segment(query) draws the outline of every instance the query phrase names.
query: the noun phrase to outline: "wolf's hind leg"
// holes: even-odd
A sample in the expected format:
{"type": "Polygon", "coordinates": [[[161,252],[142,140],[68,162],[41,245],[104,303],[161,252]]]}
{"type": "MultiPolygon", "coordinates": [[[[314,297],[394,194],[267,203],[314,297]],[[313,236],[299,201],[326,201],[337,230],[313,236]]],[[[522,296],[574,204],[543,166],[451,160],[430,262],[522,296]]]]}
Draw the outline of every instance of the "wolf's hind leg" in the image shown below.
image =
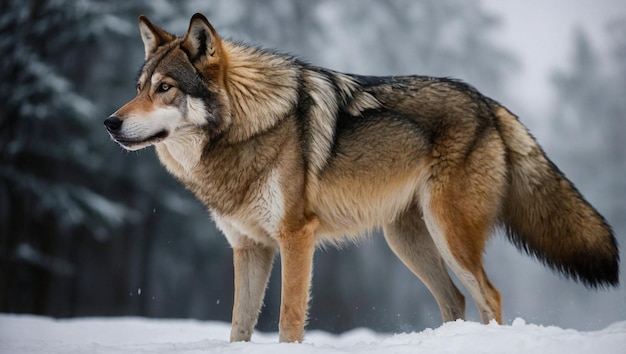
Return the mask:
{"type": "Polygon", "coordinates": [[[433,146],[432,161],[428,169],[428,178],[420,192],[419,199],[426,226],[436,246],[446,263],[468,290],[477,306],[483,322],[487,323],[494,319],[502,323],[501,302],[501,295],[488,279],[483,268],[483,254],[486,243],[498,219],[507,186],[507,170],[505,148],[497,130],[493,127],[484,126],[482,130],[475,126],[474,134],[468,134],[466,127],[462,129],[453,127],[433,146]]]}
{"type": "Polygon", "coordinates": [[[273,248],[250,242],[240,247],[234,248],[234,252],[233,256],[234,262],[235,288],[234,304],[232,318],[232,325],[230,339],[231,342],[243,341],[250,341],[253,329],[256,324],[271,270],[274,257],[276,250],[273,248]]]}
{"type": "Polygon", "coordinates": [[[384,227],[384,234],[387,242],[394,253],[427,287],[435,298],[439,306],[444,323],[458,319],[465,319],[465,301],[464,297],[452,281],[441,257],[421,217],[421,210],[416,206],[412,206],[393,223],[384,227]]]}
{"type": "Polygon", "coordinates": [[[476,303],[483,322],[487,323],[493,319],[502,322],[500,293],[490,282],[483,268],[482,257],[486,242],[496,223],[506,184],[506,176],[503,149],[499,140],[486,137],[474,144],[474,151],[469,154],[457,154],[451,153],[436,160],[431,169],[431,175],[420,196],[420,200],[425,223],[435,243],[446,263],[467,289],[476,303]]]}
{"type": "Polygon", "coordinates": [[[482,252],[490,229],[488,225],[483,224],[478,220],[471,220],[467,214],[453,212],[452,206],[441,201],[440,197],[433,197],[429,208],[424,208],[424,220],[433,238],[435,244],[447,264],[471,294],[478,308],[483,323],[487,323],[494,318],[501,324],[501,298],[499,293],[487,277],[482,266],[482,252]]]}

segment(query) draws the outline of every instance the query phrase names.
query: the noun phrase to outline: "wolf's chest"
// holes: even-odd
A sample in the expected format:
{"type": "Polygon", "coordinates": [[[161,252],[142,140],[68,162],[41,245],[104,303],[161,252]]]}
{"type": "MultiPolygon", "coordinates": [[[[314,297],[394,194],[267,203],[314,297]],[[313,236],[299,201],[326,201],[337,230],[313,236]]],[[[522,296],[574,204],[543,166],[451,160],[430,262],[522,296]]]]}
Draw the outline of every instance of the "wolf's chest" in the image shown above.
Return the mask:
{"type": "Polygon", "coordinates": [[[277,245],[276,241],[285,216],[285,196],[279,182],[279,173],[275,171],[270,173],[263,181],[254,184],[250,186],[252,191],[248,197],[233,212],[225,213],[221,212],[216,209],[211,210],[214,219],[218,227],[222,230],[232,247],[239,246],[243,240],[248,238],[259,243],[270,245],[277,245]]]}

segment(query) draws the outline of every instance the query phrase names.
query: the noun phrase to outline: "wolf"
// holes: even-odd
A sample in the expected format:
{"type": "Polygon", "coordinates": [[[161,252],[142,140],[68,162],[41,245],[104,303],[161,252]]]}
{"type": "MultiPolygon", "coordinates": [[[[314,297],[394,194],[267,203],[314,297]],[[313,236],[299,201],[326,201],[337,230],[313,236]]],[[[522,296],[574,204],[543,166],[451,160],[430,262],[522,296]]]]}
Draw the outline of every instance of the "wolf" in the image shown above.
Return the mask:
{"type": "Polygon", "coordinates": [[[342,73],[308,64],[295,57],[221,38],[203,14],[194,14],[185,35],[179,38],[152,24],[145,16],[139,17],[139,28],[145,51],[145,62],[139,73],[136,96],[103,122],[111,138],[125,149],[134,151],[153,145],[163,166],[204,204],[233,248],[235,290],[230,341],[249,341],[259,314],[275,253],[280,253],[282,278],[279,335],[280,342],[302,342],[307,315],[313,255],[317,245],[355,239],[372,229],[381,228],[392,251],[433,293],[445,322],[465,317],[465,299],[451,279],[446,265],[467,289],[478,308],[482,322],[502,321],[501,296],[484,272],[482,254],[489,236],[496,227],[503,227],[514,245],[564,275],[593,289],[619,285],[619,248],[610,226],[551,161],[517,117],[504,106],[461,81],[423,76],[370,77],[342,73]]]}

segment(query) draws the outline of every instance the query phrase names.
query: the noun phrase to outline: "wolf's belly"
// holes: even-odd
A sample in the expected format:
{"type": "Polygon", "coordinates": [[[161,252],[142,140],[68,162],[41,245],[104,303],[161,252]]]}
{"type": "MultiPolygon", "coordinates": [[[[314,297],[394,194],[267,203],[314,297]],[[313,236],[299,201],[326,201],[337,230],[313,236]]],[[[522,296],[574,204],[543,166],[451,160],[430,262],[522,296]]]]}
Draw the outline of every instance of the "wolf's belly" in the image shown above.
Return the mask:
{"type": "Polygon", "coordinates": [[[369,229],[386,225],[391,222],[410,205],[417,202],[420,191],[425,186],[424,169],[416,169],[404,173],[400,171],[394,175],[393,171],[384,171],[376,175],[366,173],[362,176],[352,176],[352,178],[341,178],[321,179],[308,190],[309,211],[317,215],[320,221],[320,226],[317,231],[319,241],[330,241],[346,237],[350,238],[363,234],[369,229]]]}

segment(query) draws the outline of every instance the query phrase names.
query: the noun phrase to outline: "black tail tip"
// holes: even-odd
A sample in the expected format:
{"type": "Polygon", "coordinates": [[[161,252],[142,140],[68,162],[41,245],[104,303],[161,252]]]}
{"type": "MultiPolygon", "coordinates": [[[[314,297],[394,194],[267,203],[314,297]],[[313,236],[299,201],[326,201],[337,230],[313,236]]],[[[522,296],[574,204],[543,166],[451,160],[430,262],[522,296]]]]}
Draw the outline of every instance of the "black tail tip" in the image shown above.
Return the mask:
{"type": "Polygon", "coordinates": [[[606,289],[619,286],[619,257],[617,254],[607,257],[599,257],[588,254],[581,257],[577,257],[574,262],[570,262],[568,266],[560,270],[568,277],[583,284],[588,288],[593,289],[606,289]]]}

